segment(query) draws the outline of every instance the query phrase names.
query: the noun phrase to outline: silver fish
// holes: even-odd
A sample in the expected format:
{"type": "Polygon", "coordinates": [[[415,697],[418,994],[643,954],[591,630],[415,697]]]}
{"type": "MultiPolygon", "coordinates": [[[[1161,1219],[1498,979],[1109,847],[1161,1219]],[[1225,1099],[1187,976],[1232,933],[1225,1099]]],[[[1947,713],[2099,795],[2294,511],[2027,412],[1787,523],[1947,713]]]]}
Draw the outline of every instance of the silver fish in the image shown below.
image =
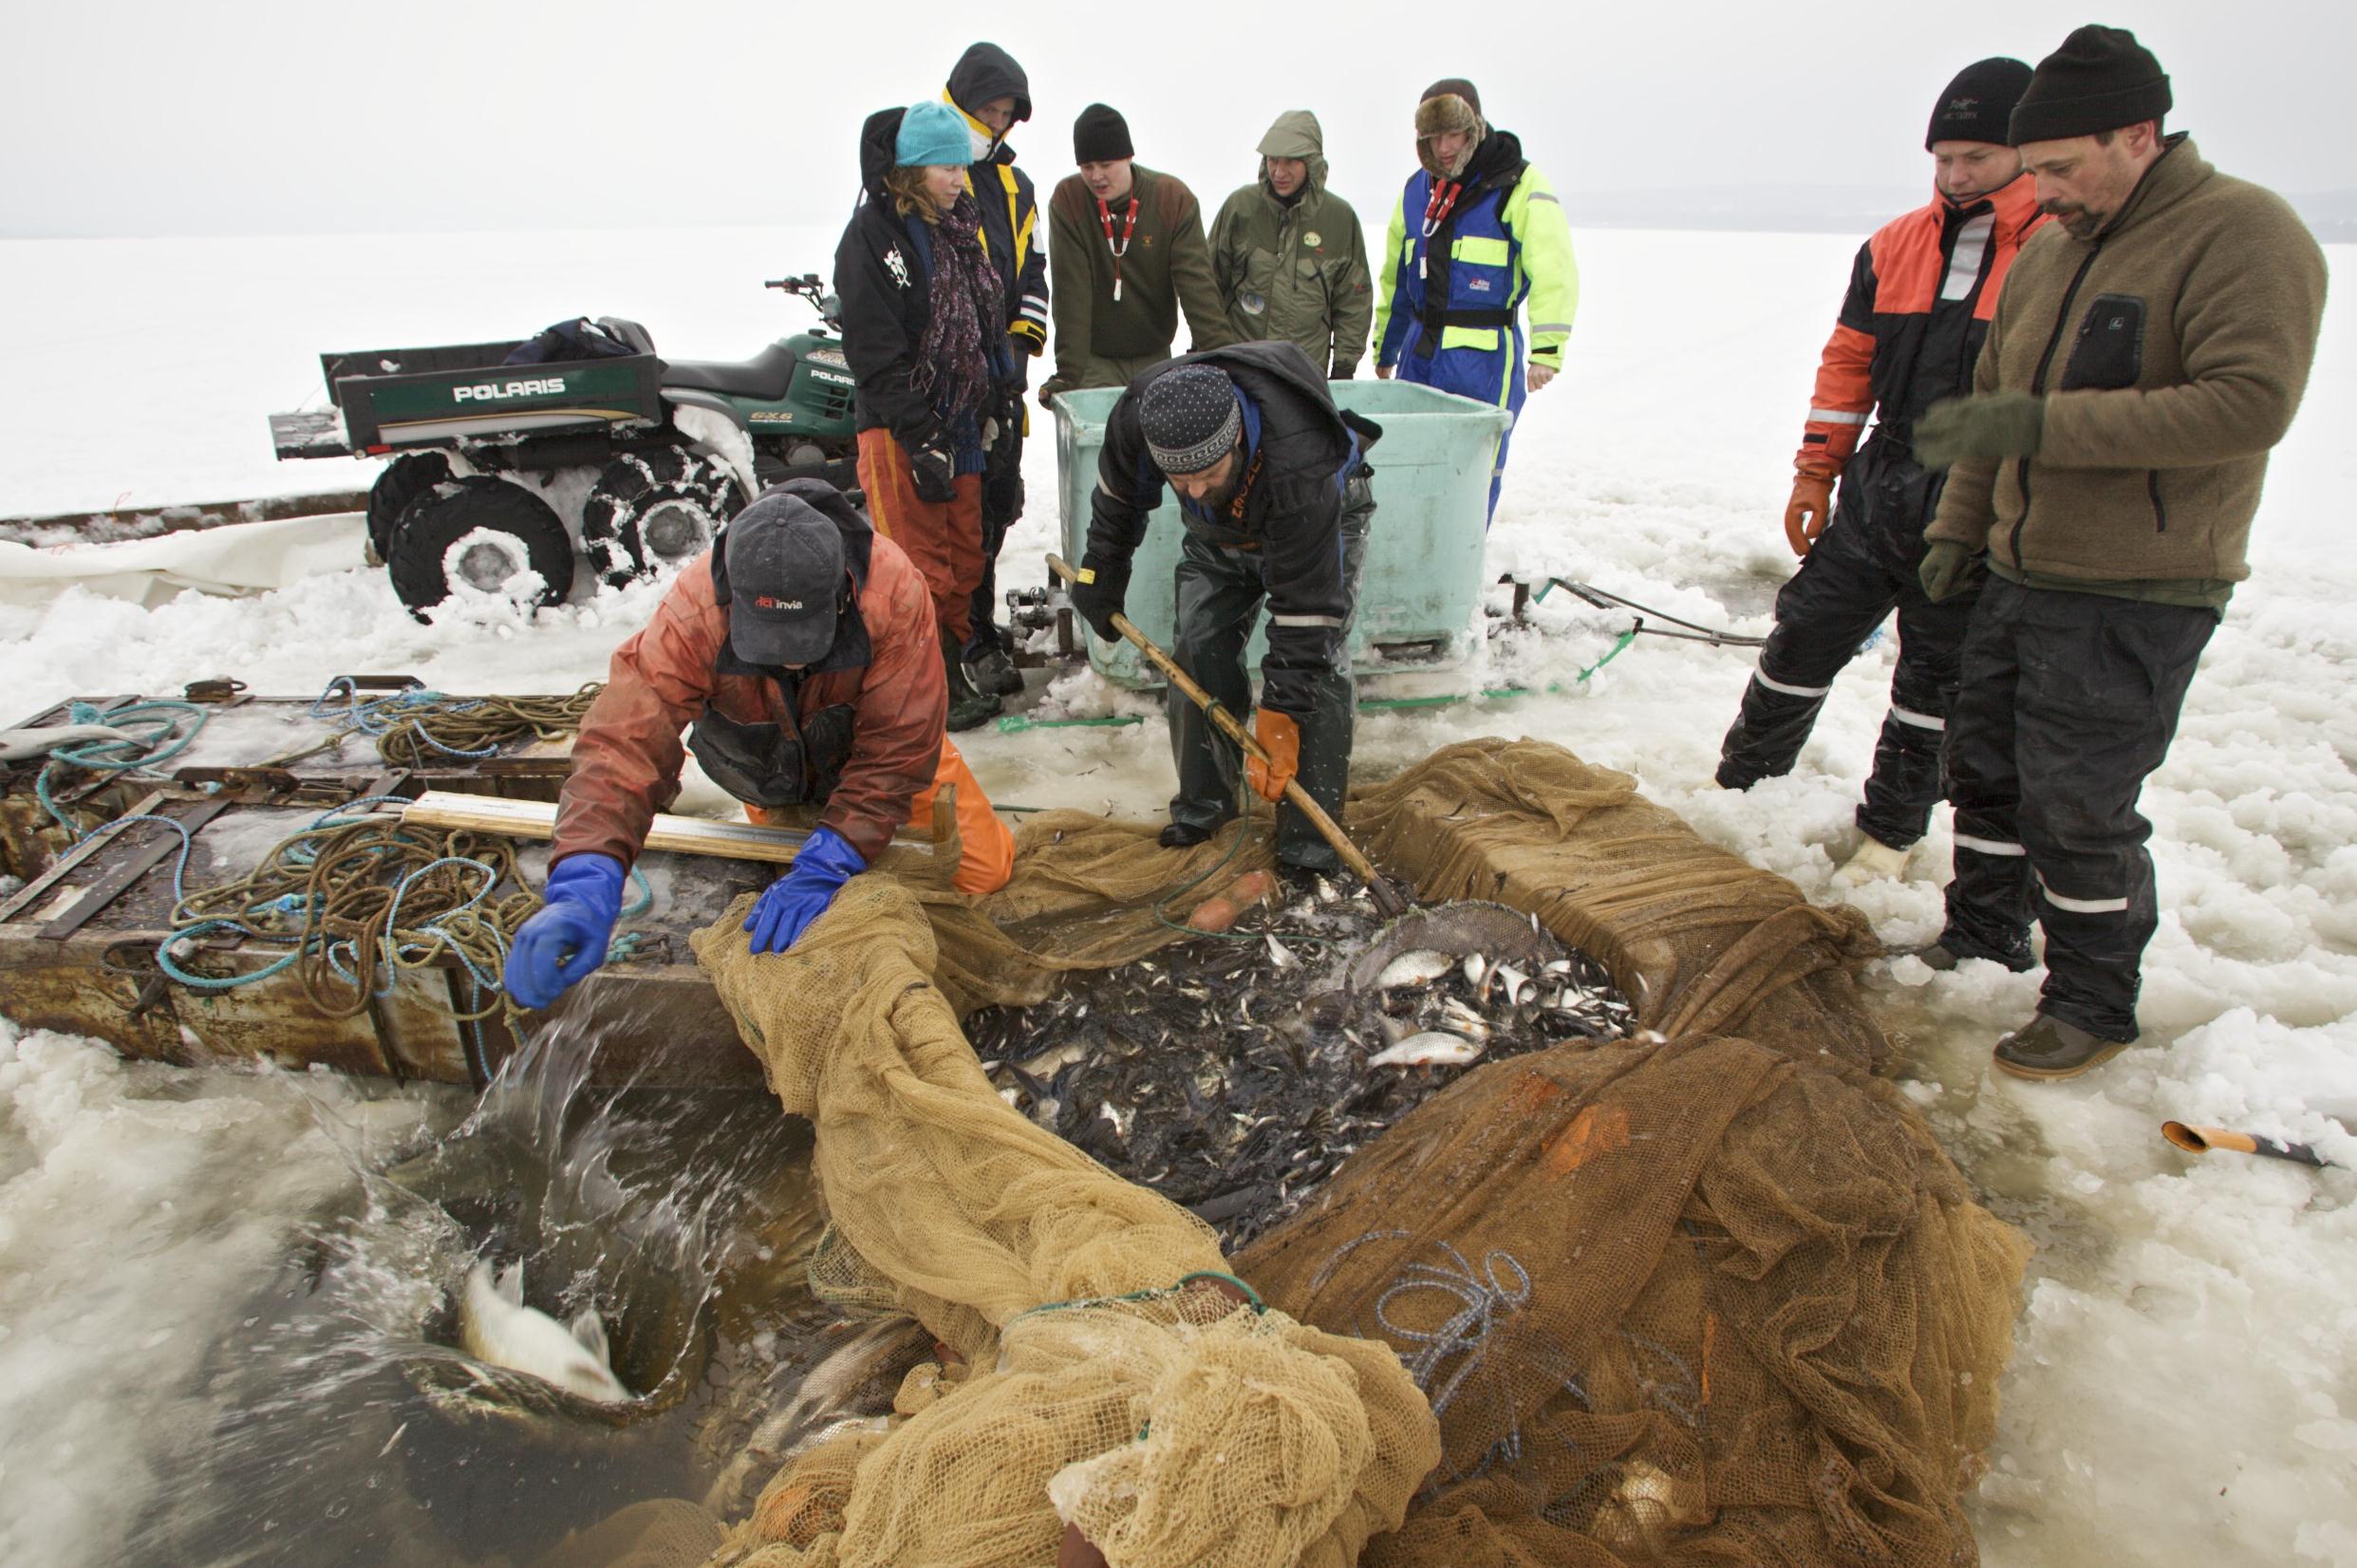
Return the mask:
{"type": "Polygon", "coordinates": [[[1273,935],[1266,938],[1267,949],[1272,961],[1280,970],[1291,967],[1299,961],[1293,953],[1277,941],[1273,935]]]}
{"type": "Polygon", "coordinates": [[[1448,973],[1456,964],[1453,956],[1431,949],[1417,949],[1400,955],[1386,964],[1376,979],[1376,990],[1390,990],[1408,986],[1428,984],[1448,973]]]}
{"type": "Polygon", "coordinates": [[[1478,1012],[1456,999],[1450,998],[1443,1001],[1440,1010],[1440,1023],[1447,1032],[1458,1035],[1479,1045],[1487,1045],[1491,1033],[1490,1025],[1478,1012]]]}
{"type": "Polygon", "coordinates": [[[524,1372],[591,1401],[626,1403],[634,1397],[612,1372],[604,1324],[594,1309],[585,1309],[567,1325],[523,1303],[522,1263],[513,1264],[495,1279],[489,1263],[477,1261],[469,1272],[458,1308],[461,1347],[478,1361],[524,1372]]]}
{"type": "Polygon", "coordinates": [[[1428,1031],[1411,1036],[1368,1058],[1370,1066],[1417,1066],[1460,1065],[1473,1061],[1481,1055],[1482,1047],[1459,1036],[1436,1031],[1428,1031]]]}

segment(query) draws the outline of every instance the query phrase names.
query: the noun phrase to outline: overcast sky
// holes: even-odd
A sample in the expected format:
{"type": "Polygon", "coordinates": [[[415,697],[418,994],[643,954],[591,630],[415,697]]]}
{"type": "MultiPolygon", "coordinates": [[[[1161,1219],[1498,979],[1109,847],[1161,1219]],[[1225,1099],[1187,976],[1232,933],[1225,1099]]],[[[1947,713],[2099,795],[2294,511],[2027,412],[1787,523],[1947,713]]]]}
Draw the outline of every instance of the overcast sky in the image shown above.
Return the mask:
{"type": "Polygon", "coordinates": [[[1957,67],[1992,53],[2038,60],[2080,19],[2133,27],[2175,79],[2174,128],[2191,129],[2213,162],[2293,196],[2357,185],[2357,141],[2344,118],[2357,90],[2357,5],[2348,0],[2146,0],[2082,13],[2027,0],[1921,4],[1361,4],[1161,0],[1137,10],[1117,4],[683,0],[314,0],[310,3],[0,0],[0,232],[17,236],[610,227],[837,221],[856,188],[856,128],[870,109],[936,93],[958,53],[979,36],[1007,47],[1030,72],[1036,111],[1014,143],[1044,188],[1071,168],[1071,119],[1099,98],[1127,113],[1141,160],[1181,175],[1212,205],[1254,172],[1253,142],[1278,110],[1308,106],[1323,121],[1336,186],[1366,208],[1388,207],[1412,159],[1410,119],[1419,89],[1442,74],[1472,77],[1489,113],[1565,193],[1766,185],[1924,186],[1922,134],[1936,94],[1957,67]]]}

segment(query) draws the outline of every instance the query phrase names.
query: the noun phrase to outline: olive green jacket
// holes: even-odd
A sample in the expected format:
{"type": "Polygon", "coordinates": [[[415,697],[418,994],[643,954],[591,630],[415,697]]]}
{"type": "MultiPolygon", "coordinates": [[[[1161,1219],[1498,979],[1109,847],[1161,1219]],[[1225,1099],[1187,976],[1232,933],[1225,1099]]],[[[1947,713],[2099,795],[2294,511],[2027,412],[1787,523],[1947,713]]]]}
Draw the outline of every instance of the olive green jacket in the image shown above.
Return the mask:
{"type": "MultiPolygon", "coordinates": [[[[1194,349],[1225,346],[1235,340],[1212,287],[1199,204],[1190,190],[1176,177],[1132,163],[1137,216],[1126,252],[1116,263],[1093,195],[1077,174],[1061,180],[1051,196],[1049,255],[1056,371],[1042,396],[1068,389],[1127,385],[1124,365],[1151,364],[1169,357],[1182,308],[1194,349]],[[1121,298],[1113,297],[1117,267],[1121,298]]],[[[1115,221],[1127,218],[1126,197],[1115,221]]]]}
{"type": "Polygon", "coordinates": [[[2317,242],[2286,202],[2266,189],[2217,173],[2179,133],[2103,232],[2085,241],[2050,222],[2025,243],[2010,271],[1975,368],[1974,393],[2025,392],[2044,399],[2041,446],[2030,459],[1966,458],[1952,465],[1928,537],[1987,550],[1992,570],[2032,586],[2174,603],[2224,604],[2232,584],[2248,576],[2246,550],[2271,449],[2284,437],[2303,395],[2318,336],[2326,294],[2326,264],[2317,242]]]}
{"type": "Polygon", "coordinates": [[[1209,241],[1214,282],[1230,325],[1240,339],[1290,341],[1335,379],[1350,379],[1365,350],[1375,303],[1363,232],[1354,208],[1327,189],[1328,169],[1318,121],[1307,110],[1281,114],[1261,145],[1263,156],[1260,179],[1229,196],[1212,225],[1209,241]],[[1308,166],[1307,181],[1290,204],[1280,199],[1267,180],[1268,156],[1302,159],[1308,166]]]}

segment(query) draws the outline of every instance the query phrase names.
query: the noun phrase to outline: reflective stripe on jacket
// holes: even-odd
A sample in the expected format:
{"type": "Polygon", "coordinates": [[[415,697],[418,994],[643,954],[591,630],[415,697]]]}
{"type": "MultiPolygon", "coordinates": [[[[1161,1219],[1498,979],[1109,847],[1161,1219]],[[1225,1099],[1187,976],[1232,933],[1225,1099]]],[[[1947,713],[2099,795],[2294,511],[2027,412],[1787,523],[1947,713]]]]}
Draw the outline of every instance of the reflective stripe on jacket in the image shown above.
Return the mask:
{"type": "Polygon", "coordinates": [[[1433,178],[1422,168],[1409,178],[1389,228],[1375,326],[1377,364],[1390,368],[1411,352],[1423,357],[1455,348],[1495,351],[1517,310],[1527,304],[1529,354],[1534,361],[1559,370],[1579,301],[1577,267],[1567,220],[1543,174],[1521,159],[1519,142],[1510,134],[1490,130],[1467,172],[1467,188],[1429,237],[1423,232],[1433,178]],[[1462,319],[1439,324],[1438,342],[1425,345],[1426,316],[1445,314],[1462,319]]]}
{"type": "Polygon", "coordinates": [[[1857,447],[1870,416],[1902,438],[1932,402],[1969,392],[1974,362],[2007,274],[2024,240],[2048,219],[2038,209],[2033,181],[2026,173],[1984,199],[1959,209],[1942,196],[1882,226],[1859,250],[1836,327],[1824,350],[1796,469],[1826,477],[1836,476],[1857,447]]]}

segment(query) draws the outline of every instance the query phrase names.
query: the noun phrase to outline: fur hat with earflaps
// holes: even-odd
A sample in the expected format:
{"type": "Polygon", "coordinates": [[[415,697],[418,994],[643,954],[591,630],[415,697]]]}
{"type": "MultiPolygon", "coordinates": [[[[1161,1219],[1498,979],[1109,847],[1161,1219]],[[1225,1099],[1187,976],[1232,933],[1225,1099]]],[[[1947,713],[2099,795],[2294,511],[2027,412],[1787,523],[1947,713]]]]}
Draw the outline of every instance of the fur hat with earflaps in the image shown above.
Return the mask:
{"type": "Polygon", "coordinates": [[[1443,79],[1427,89],[1417,107],[1414,119],[1418,162],[1436,178],[1452,178],[1461,175],[1488,129],[1481,114],[1477,90],[1465,79],[1443,79]],[[1471,139],[1452,168],[1442,168],[1436,163],[1431,147],[1432,138],[1449,133],[1467,133],[1471,139]]]}

